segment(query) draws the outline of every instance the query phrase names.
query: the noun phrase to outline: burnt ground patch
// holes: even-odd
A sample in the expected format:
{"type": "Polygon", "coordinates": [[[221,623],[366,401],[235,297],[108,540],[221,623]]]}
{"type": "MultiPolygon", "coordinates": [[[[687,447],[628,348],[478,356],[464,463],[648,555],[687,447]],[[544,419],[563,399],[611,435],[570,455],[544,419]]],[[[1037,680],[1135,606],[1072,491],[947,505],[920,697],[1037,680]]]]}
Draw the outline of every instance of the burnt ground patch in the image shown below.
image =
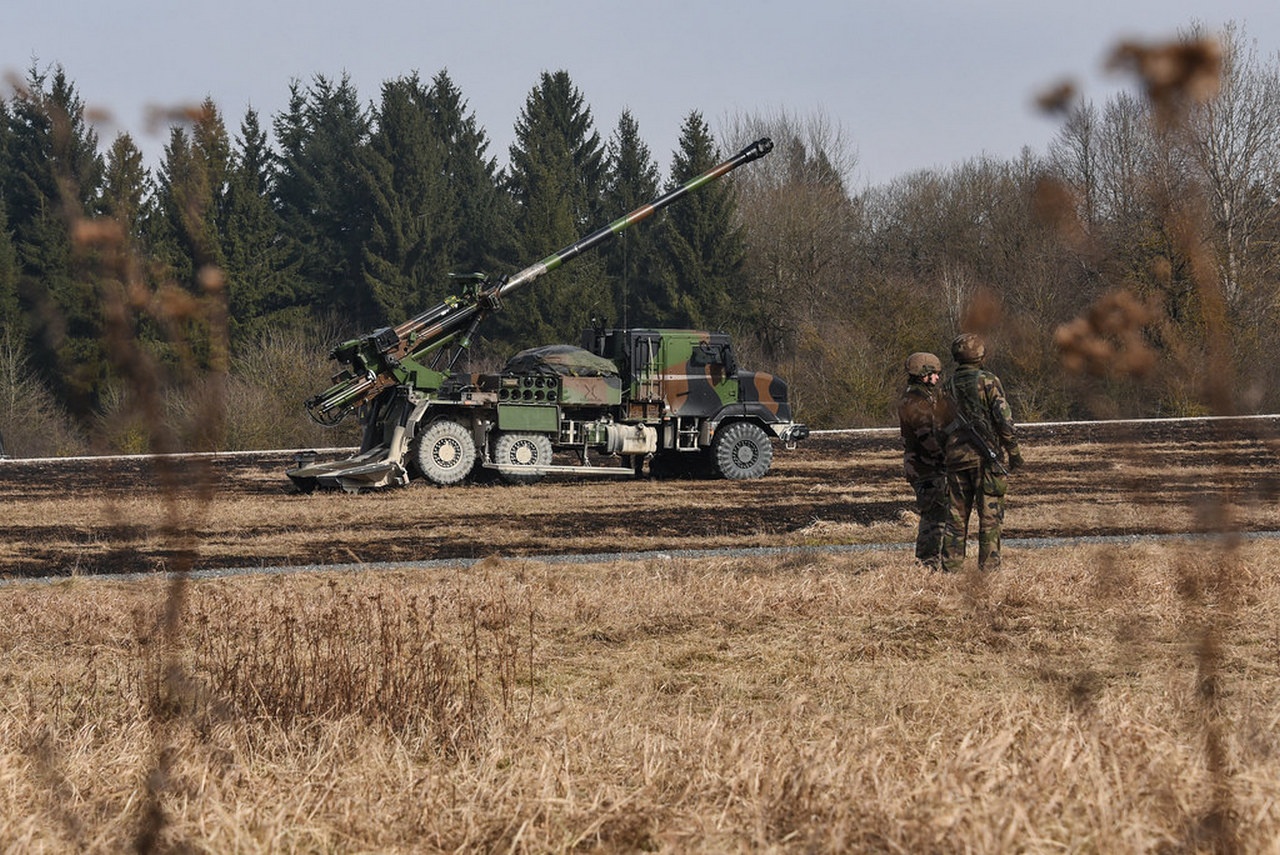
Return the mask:
{"type": "MultiPolygon", "coordinates": [[[[531,488],[489,483],[439,489],[422,483],[378,494],[294,496],[284,472],[294,462],[288,451],[195,458],[97,458],[39,462],[0,461],[0,501],[6,509],[0,555],[0,576],[25,576],[151,572],[161,570],[460,558],[792,543],[814,523],[851,527],[889,523],[909,531],[911,493],[902,476],[897,430],[818,433],[794,450],[777,449],[773,472],[761,481],[732,483],[707,479],[551,478],[531,488]],[[236,512],[193,513],[187,528],[169,529],[172,508],[208,499],[236,512]],[[121,518],[125,499],[158,507],[152,522],[121,518]],[[63,502],[77,513],[75,523],[58,517],[63,502]]],[[[1248,508],[1233,524],[1244,531],[1277,529],[1272,508],[1280,491],[1280,419],[1024,426],[1020,430],[1029,466],[1013,476],[1005,532],[1011,538],[1173,533],[1198,530],[1202,506],[1220,499],[1248,508]]]]}

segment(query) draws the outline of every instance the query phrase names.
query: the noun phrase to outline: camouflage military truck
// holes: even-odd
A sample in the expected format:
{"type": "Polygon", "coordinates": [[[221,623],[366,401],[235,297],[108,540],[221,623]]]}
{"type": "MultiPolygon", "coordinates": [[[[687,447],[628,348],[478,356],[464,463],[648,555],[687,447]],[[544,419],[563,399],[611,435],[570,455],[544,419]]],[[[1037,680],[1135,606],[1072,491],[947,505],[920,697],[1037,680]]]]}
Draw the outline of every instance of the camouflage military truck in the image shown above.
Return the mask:
{"type": "Polygon", "coordinates": [[[336,346],[330,356],[344,365],[330,388],[306,403],[313,419],[331,425],[358,411],[364,425],[361,449],[349,459],[329,462],[302,460],[286,473],[297,489],[338,488],[350,491],[406,484],[415,476],[439,485],[458,484],[477,471],[491,470],[513,483],[537,481],[549,473],[640,474],[647,461],[652,474],[704,471],[731,479],[760,478],[770,470],[775,440],[789,447],[809,434],[807,427],[794,421],[785,381],[771,374],[740,370],[727,334],[693,330],[592,328],[584,332],[581,346],[549,345],[517,353],[497,374],[468,374],[451,370],[482,319],[499,307],[503,296],[704,184],[769,152],[773,143],[762,138],[733,157],[636,211],[511,277],[495,281],[479,274],[469,276],[465,292],[397,327],[379,330],[336,346]]]}

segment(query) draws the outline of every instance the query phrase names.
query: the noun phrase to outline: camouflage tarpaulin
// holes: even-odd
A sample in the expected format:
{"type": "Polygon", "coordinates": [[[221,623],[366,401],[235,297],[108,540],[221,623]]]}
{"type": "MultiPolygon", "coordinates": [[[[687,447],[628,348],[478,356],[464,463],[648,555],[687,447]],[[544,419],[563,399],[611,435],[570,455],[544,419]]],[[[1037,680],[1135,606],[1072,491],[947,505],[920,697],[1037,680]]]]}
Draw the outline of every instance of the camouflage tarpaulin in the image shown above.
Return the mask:
{"type": "Polygon", "coordinates": [[[555,374],[565,376],[618,376],[617,366],[610,360],[573,345],[556,344],[527,349],[516,354],[506,363],[505,372],[555,374]]]}

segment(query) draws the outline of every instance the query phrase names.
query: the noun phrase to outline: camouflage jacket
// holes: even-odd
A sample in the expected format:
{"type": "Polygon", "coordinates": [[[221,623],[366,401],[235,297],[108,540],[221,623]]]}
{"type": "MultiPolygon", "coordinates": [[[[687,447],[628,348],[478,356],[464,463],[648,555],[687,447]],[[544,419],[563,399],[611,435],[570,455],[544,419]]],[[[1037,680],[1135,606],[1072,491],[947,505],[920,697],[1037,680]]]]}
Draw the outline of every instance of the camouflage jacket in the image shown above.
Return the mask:
{"type": "Polygon", "coordinates": [[[959,366],[944,384],[944,398],[942,419],[944,426],[946,468],[957,471],[979,467],[984,458],[976,442],[960,424],[957,411],[981,434],[988,446],[1003,458],[1005,454],[1020,455],[1012,412],[1004,393],[1001,382],[997,376],[974,365],[965,364],[959,366]]]}
{"type": "Polygon", "coordinates": [[[942,474],[944,461],[943,436],[938,410],[939,396],[934,386],[912,381],[903,392],[898,402],[898,412],[904,448],[903,465],[906,479],[913,483],[942,474]]]}

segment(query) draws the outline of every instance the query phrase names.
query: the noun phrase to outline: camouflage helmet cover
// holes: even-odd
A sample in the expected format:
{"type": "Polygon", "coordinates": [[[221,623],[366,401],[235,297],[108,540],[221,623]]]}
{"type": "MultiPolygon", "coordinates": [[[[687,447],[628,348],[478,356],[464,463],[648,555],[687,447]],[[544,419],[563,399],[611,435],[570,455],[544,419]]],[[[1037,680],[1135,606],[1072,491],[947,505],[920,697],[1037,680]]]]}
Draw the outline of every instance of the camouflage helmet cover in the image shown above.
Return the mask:
{"type": "Polygon", "coordinates": [[[906,359],[905,370],[908,375],[914,377],[922,377],[930,373],[941,373],[941,360],[932,353],[924,352],[914,352],[906,359]]]}
{"type": "Polygon", "coordinates": [[[951,352],[955,361],[961,364],[982,362],[986,355],[986,346],[982,337],[974,333],[962,333],[954,339],[951,345],[951,352]]]}

